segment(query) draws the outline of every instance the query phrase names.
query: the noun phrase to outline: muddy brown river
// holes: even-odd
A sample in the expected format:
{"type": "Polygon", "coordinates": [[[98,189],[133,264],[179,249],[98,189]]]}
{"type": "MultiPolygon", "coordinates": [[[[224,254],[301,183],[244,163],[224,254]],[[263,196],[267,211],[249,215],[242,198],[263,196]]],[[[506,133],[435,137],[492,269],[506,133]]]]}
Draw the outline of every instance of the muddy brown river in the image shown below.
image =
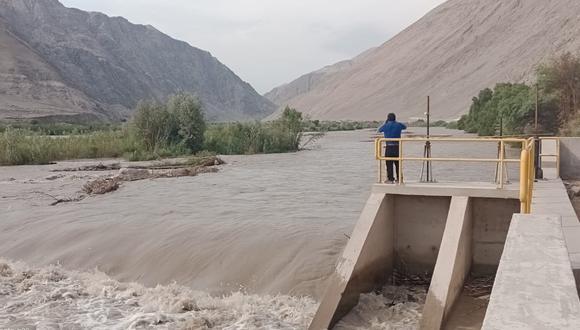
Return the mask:
{"type": "MultiPolygon", "coordinates": [[[[304,151],[287,154],[224,157],[227,163],[218,173],[185,178],[149,180],[124,183],[118,191],[77,202],[50,206],[54,199],[74,196],[89,179],[108,173],[82,172],[50,172],[54,169],[76,166],[84,162],[67,162],[46,166],[0,167],[0,329],[35,326],[40,329],[131,328],[305,329],[325,288],[325,282],[332,271],[376,179],[376,172],[371,131],[331,133],[304,151]]],[[[493,181],[494,165],[467,165],[437,164],[434,175],[441,181],[493,181]]],[[[373,329],[412,329],[420,309],[413,302],[409,308],[401,305],[392,318],[379,317],[373,329]]],[[[448,143],[434,146],[434,156],[478,155],[482,157],[495,157],[497,146],[489,144],[477,147],[448,143]]],[[[406,165],[406,179],[417,180],[421,163],[406,165]]],[[[344,329],[369,328],[363,320],[350,317],[344,329]]],[[[407,147],[407,154],[422,154],[422,144],[407,147]]],[[[454,131],[440,130],[436,134],[459,134],[454,131]]],[[[377,302],[377,297],[367,296],[363,301],[377,302]]]]}

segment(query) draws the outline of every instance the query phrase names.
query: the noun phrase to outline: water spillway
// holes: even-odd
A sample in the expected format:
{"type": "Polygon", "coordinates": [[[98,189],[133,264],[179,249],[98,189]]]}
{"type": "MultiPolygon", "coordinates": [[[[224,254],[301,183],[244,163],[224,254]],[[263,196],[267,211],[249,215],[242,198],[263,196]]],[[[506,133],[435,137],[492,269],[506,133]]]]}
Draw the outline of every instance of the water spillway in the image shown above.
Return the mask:
{"type": "MultiPolygon", "coordinates": [[[[416,274],[428,274],[432,276],[419,325],[420,329],[526,329],[532,327],[532,322],[548,325],[558,324],[558,329],[575,329],[579,328],[580,306],[570,260],[577,255],[575,251],[568,256],[567,249],[571,244],[564,239],[564,232],[573,233],[572,229],[562,230],[561,213],[568,209],[561,205],[551,209],[555,216],[524,215],[533,211],[541,212],[540,200],[532,198],[534,191],[544,189],[541,184],[534,186],[533,172],[534,147],[529,141],[523,147],[520,165],[522,170],[518,185],[509,185],[504,182],[496,184],[464,184],[422,183],[376,184],[330,281],[328,289],[310,326],[312,330],[332,328],[357,305],[361,293],[377,291],[387,284],[393,273],[416,274]],[[464,307],[464,289],[469,279],[483,276],[497,276],[488,306],[487,301],[476,315],[467,316],[464,307]],[[530,303],[530,310],[541,310],[542,319],[517,319],[520,323],[509,321],[510,313],[516,313],[519,307],[506,309],[501,306],[530,303]],[[555,304],[558,290],[562,293],[561,308],[542,309],[542,299],[555,304]],[[539,269],[532,273],[527,266],[534,259],[537,265],[549,265],[560,272],[539,269]],[[550,275],[559,277],[555,285],[541,285],[550,275]],[[519,284],[524,292],[511,293],[505,288],[519,284]],[[551,241],[546,245],[550,252],[540,255],[542,241],[551,241]],[[541,221],[543,225],[533,226],[526,222],[541,221]],[[541,286],[539,290],[530,290],[534,283],[541,286]],[[529,254],[528,259],[521,256],[529,254]]],[[[561,181],[558,188],[561,194],[554,197],[564,205],[570,204],[561,181]]],[[[498,156],[498,166],[502,166],[503,156],[498,156]]],[[[571,222],[578,225],[578,219],[574,217],[571,222]]],[[[377,160],[383,160],[377,151],[377,160]]],[[[554,183],[554,179],[543,182],[554,183]]]]}
{"type": "Polygon", "coordinates": [[[376,185],[362,213],[339,263],[328,290],[311,325],[310,329],[325,329],[333,326],[357,304],[359,293],[376,290],[384,286],[395,270],[408,275],[417,274],[433,274],[431,288],[424,308],[434,312],[424,313],[423,322],[439,322],[450,313],[450,308],[459,294],[467,275],[485,276],[496,272],[512,215],[519,210],[518,191],[498,191],[492,187],[459,187],[436,185],[408,185],[401,187],[390,185],[376,185]],[[441,282],[442,289],[436,287],[441,282]],[[455,287],[449,292],[449,286],[455,287]]]}

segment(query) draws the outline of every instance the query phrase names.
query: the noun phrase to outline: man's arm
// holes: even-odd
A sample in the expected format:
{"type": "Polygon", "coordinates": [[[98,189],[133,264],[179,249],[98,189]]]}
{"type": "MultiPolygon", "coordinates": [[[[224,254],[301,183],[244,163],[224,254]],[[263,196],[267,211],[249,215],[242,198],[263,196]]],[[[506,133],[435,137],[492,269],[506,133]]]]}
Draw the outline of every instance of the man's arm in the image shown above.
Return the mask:
{"type": "Polygon", "coordinates": [[[401,123],[400,124],[402,128],[402,130],[406,130],[407,128],[407,126],[405,124],[401,123]]]}
{"type": "Polygon", "coordinates": [[[378,128],[378,132],[383,133],[384,133],[385,128],[386,124],[383,124],[382,126],[378,128]]]}

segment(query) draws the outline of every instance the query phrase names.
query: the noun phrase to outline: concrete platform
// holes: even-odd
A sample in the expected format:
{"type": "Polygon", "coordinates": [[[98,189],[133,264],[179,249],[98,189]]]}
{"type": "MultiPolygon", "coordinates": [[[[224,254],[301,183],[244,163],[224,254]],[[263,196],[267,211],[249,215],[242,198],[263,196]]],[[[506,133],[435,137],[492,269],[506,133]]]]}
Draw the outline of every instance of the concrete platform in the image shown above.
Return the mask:
{"type": "Polygon", "coordinates": [[[499,189],[496,184],[490,183],[456,182],[418,183],[420,182],[408,182],[402,185],[394,184],[375,184],[372,189],[373,193],[378,193],[404,195],[442,196],[461,196],[487,198],[519,199],[519,184],[511,184],[505,185],[504,189],[499,189]]]}
{"type": "Polygon", "coordinates": [[[577,288],[580,288],[580,222],[574,209],[569,199],[566,188],[561,179],[553,178],[556,173],[552,168],[544,170],[545,177],[551,177],[553,179],[541,180],[535,183],[532,204],[532,214],[537,215],[556,215],[560,217],[562,229],[572,267],[576,281],[577,288]]]}
{"type": "Polygon", "coordinates": [[[538,215],[514,215],[499,268],[482,329],[486,330],[553,329],[580,329],[580,302],[575,285],[560,219],[558,216],[538,215]]]}

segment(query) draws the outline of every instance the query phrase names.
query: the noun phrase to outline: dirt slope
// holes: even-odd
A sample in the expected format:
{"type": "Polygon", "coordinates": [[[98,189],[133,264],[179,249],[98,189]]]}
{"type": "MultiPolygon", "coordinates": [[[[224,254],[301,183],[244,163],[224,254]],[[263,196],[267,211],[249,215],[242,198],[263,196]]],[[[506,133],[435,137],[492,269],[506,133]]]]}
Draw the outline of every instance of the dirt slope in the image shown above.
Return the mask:
{"type": "Polygon", "coordinates": [[[434,116],[439,119],[455,119],[467,111],[473,97],[483,88],[507,81],[515,82],[530,81],[537,64],[563,51],[580,51],[580,1],[574,0],[450,0],[432,11],[417,22],[384,44],[353,59],[304,76],[295,81],[274,90],[265,95],[280,106],[290,105],[318,119],[342,119],[365,120],[383,119],[388,111],[398,112],[404,118],[422,116],[425,110],[426,96],[431,94],[434,116]]]}

